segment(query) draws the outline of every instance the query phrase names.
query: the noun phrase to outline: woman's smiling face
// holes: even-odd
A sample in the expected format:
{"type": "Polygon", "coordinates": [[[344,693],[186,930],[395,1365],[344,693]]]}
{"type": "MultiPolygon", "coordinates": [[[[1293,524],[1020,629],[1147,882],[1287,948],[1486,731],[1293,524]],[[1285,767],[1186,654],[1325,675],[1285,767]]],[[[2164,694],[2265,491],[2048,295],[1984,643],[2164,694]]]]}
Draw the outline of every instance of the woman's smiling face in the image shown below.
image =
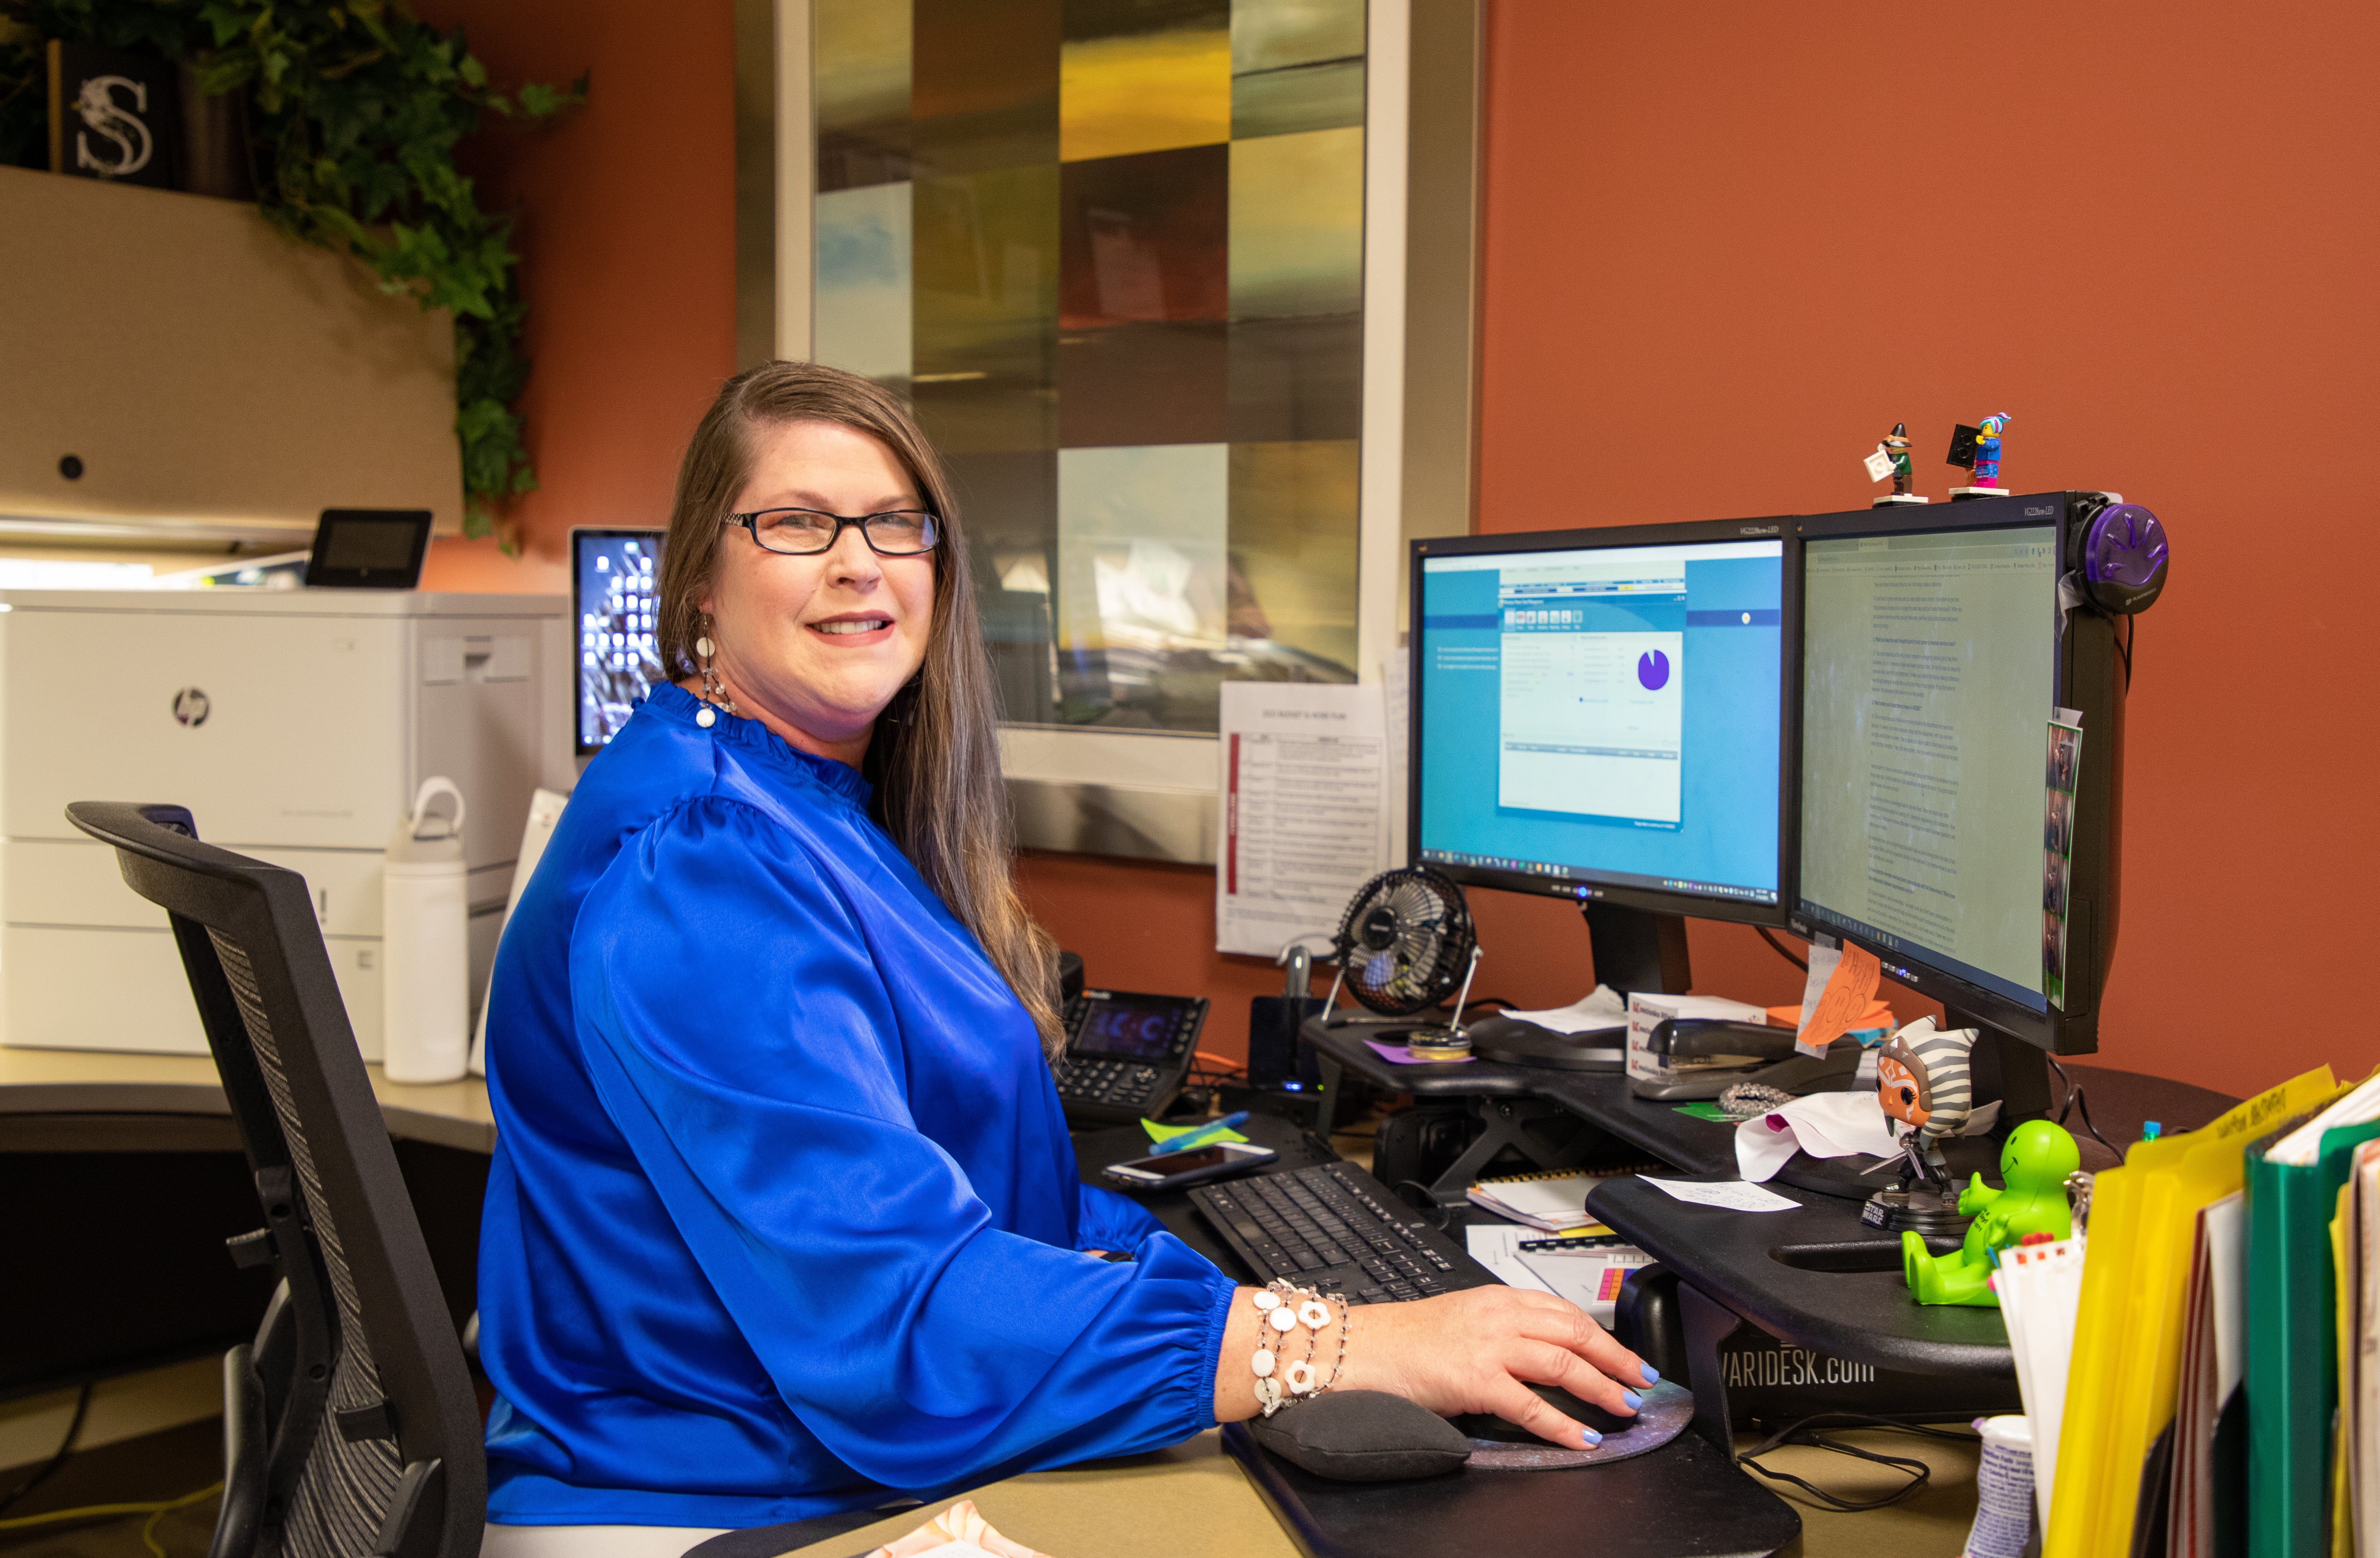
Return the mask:
{"type": "MultiPolygon", "coordinates": [[[[798,556],[770,552],[740,527],[722,535],[700,609],[710,617],[715,671],[741,713],[758,719],[798,748],[857,766],[878,716],[923,662],[931,630],[936,554],[885,558],[872,551],[857,526],[845,526],[828,552],[798,556]]],[[[891,448],[871,435],[832,422],[797,421],[753,429],[752,473],[734,503],[738,514],[789,507],[855,516],[926,507],[922,496],[891,448]]]]}

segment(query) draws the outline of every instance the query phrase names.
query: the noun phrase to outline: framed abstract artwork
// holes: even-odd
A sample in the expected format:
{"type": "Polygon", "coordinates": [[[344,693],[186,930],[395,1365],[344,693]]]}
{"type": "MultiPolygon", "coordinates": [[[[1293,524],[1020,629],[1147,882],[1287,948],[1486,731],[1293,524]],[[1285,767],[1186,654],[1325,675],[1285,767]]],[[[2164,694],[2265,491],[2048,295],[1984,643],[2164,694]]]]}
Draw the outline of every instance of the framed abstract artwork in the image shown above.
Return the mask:
{"type": "Polygon", "coordinates": [[[780,73],[778,153],[778,233],[780,278],[807,261],[808,296],[777,307],[781,352],[806,313],[808,356],[873,377],[906,395],[949,466],[1002,705],[1005,760],[1027,843],[1180,859],[1211,858],[1214,735],[1224,681],[1373,682],[1393,644],[1406,520],[1402,511],[1409,18],[1405,0],[779,0],[774,12],[780,73]]]}

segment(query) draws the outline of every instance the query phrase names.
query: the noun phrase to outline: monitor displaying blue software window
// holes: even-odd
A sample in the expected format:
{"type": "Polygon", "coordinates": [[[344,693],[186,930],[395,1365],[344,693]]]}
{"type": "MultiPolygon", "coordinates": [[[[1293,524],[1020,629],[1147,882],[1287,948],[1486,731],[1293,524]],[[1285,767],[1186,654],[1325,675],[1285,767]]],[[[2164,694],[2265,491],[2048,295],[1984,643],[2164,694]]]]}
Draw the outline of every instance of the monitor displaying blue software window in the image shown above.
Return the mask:
{"type": "Polygon", "coordinates": [[[1774,525],[1699,525],[1472,539],[1420,550],[1415,622],[1415,857],[1477,881],[1552,891],[1612,888],[1700,913],[1778,909],[1781,902],[1787,641],[1785,547],[1774,525]]]}

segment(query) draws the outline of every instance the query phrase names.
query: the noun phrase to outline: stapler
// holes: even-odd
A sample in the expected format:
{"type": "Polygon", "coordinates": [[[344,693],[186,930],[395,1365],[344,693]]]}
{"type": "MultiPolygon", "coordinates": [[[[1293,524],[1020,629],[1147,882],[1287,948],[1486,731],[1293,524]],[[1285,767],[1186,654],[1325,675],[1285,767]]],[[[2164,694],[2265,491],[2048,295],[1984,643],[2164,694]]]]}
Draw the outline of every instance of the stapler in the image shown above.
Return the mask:
{"type": "Polygon", "coordinates": [[[1712,1019],[1671,1019],[1658,1025],[1647,1037],[1647,1054],[1683,1073],[1669,1080],[1631,1079],[1632,1094],[1652,1101],[1682,1102],[1715,1099],[1737,1082],[1754,1082],[1796,1095],[1846,1089],[1855,1081],[1863,1046],[1852,1037],[1837,1038],[1820,1057],[1800,1055],[1792,1030],[1770,1024],[1712,1019]]]}

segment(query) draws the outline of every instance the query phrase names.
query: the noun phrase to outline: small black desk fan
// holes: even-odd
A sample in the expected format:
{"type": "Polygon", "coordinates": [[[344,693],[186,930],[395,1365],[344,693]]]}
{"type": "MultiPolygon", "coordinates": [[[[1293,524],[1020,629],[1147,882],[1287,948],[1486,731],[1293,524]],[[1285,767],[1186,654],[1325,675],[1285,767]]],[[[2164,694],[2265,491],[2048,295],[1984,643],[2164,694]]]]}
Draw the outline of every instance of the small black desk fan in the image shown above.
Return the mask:
{"type": "Polygon", "coordinates": [[[1390,1018],[1406,1017],[1432,1008],[1461,988],[1449,1027],[1417,1029],[1408,1035],[1408,1047],[1416,1058],[1451,1059],[1468,1055],[1471,1046],[1463,1023],[1463,1007],[1481,954],[1463,893],[1451,878],[1428,866],[1415,865],[1391,869],[1367,881],[1352,899],[1334,938],[1337,970],[1325,1007],[1326,1024],[1342,984],[1366,1008],[1390,1018]]]}

